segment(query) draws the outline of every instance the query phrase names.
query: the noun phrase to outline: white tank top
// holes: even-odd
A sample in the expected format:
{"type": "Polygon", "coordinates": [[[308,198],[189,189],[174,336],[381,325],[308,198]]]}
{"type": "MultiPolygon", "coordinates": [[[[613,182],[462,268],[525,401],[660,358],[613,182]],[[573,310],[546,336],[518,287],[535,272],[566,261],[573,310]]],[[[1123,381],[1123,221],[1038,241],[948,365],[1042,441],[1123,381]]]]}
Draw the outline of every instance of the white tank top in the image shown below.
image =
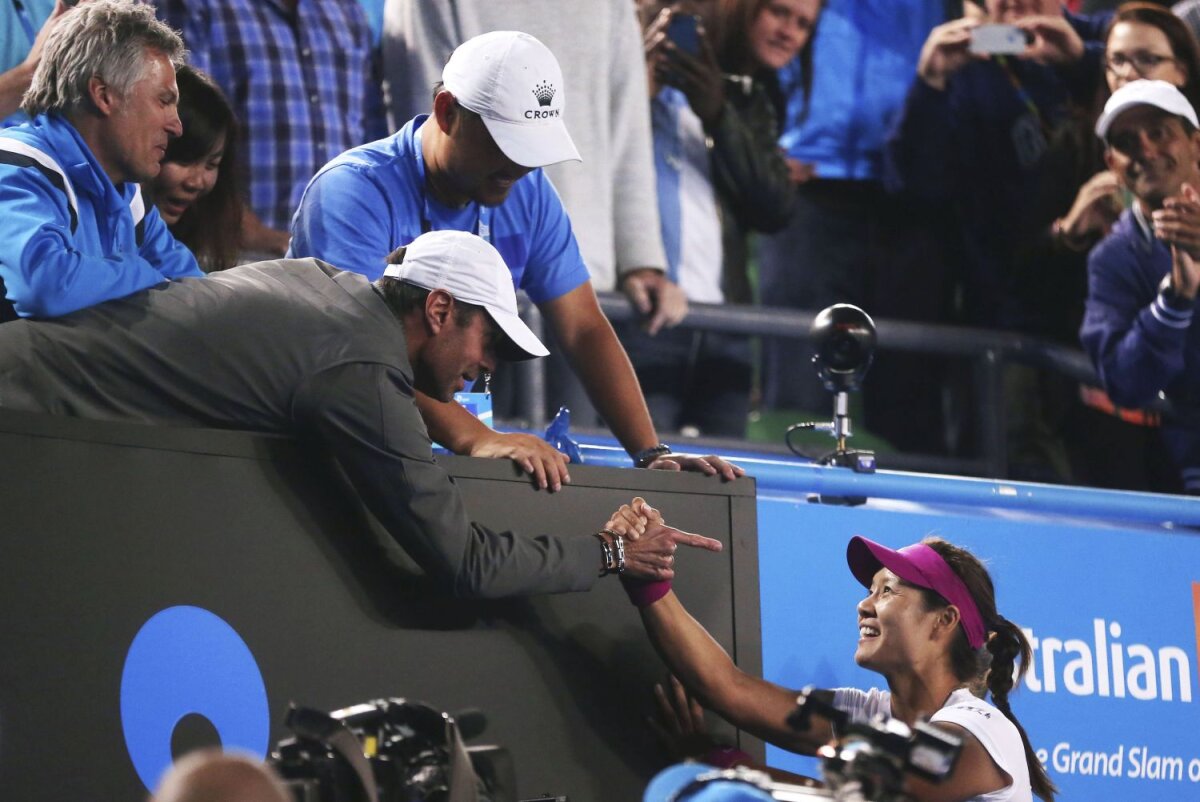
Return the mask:
{"type": "MultiPolygon", "coordinates": [[[[968,802],[1033,802],[1033,798],[1023,744],[1018,730],[1004,714],[991,704],[974,696],[969,690],[962,688],[951,694],[942,708],[932,715],[930,721],[954,724],[968,731],[977,739],[1000,769],[1012,778],[1012,784],[1004,788],[971,798],[968,802]]],[[[850,688],[834,689],[834,706],[854,716],[872,717],[881,714],[891,718],[891,696],[889,691],[874,688],[868,691],[850,688]]]]}

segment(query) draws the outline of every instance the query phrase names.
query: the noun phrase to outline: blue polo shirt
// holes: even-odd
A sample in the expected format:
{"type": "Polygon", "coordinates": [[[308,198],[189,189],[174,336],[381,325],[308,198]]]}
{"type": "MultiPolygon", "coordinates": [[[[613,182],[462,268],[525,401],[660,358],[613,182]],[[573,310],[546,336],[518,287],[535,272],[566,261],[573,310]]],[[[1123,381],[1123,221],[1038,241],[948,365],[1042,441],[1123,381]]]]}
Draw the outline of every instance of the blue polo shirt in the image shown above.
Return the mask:
{"type": "MultiPolygon", "coordinates": [[[[55,0],[0,0],[0,73],[10,70],[23,62],[31,49],[37,34],[55,7],[55,0]]],[[[19,111],[0,121],[0,128],[18,124],[28,121],[27,115],[19,111]]]]}
{"type": "Polygon", "coordinates": [[[517,180],[505,201],[494,208],[472,203],[458,210],[444,205],[426,193],[425,173],[418,132],[428,115],[415,117],[393,136],[346,151],[323,168],[308,184],[292,222],[289,257],[316,257],[342,269],[361,273],[374,280],[382,274],[388,254],[428,230],[460,230],[479,234],[489,240],[504,258],[516,285],[538,304],[561,297],[590,279],[561,200],[540,168],[517,180]]]}

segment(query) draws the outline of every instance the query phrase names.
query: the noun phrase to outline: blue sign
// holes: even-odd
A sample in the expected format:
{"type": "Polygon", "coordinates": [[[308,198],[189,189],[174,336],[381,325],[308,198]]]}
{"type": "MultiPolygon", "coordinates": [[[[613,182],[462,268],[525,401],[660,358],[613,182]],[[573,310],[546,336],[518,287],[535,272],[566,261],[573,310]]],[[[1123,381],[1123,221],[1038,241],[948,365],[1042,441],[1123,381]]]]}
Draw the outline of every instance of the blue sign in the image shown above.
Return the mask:
{"type": "Polygon", "coordinates": [[[153,789],[172,762],[171,741],[175,726],[188,714],[198,714],[209,720],[219,734],[223,748],[235,748],[265,758],[269,736],[269,710],[263,678],[252,653],[237,632],[221,618],[206,610],[191,606],[176,606],[161,611],[150,618],[133,639],[123,667],[120,696],[121,718],[126,745],[137,774],[147,789],[153,789]]]}
{"type": "MultiPolygon", "coordinates": [[[[787,687],[879,687],[883,677],[856,667],[852,658],[857,639],[856,604],[866,593],[846,569],[845,546],[856,533],[897,548],[933,534],[970,549],[985,560],[996,584],[998,612],[1023,627],[1034,649],[1031,669],[1012,695],[1013,708],[1064,799],[1200,800],[1200,538],[1192,532],[1098,524],[1023,514],[991,515],[987,510],[939,509],[904,503],[857,508],[811,505],[788,498],[760,498],[758,506],[764,672],[767,679],[787,687]]],[[[820,773],[814,760],[769,747],[769,764],[813,777],[820,773]]]]}

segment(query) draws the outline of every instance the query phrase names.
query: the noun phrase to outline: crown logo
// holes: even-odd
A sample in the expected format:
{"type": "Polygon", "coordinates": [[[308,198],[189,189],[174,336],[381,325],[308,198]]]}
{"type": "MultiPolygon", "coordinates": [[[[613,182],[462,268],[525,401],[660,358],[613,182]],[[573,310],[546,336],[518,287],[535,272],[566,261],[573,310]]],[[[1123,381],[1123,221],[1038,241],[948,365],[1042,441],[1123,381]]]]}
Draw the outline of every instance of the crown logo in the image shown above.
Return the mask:
{"type": "Polygon", "coordinates": [[[554,87],[546,82],[541,82],[532,90],[540,106],[545,107],[550,106],[555,93],[554,87]]]}

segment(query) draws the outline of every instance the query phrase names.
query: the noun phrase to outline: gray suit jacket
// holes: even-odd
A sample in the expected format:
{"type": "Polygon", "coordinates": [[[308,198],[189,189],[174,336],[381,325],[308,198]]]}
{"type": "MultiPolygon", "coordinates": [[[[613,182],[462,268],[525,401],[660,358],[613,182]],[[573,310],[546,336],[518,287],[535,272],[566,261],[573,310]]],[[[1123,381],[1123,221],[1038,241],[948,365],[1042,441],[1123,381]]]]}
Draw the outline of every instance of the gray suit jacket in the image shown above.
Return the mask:
{"type": "Polygon", "coordinates": [[[461,596],[495,597],[588,589],[595,580],[599,565],[598,547],[591,537],[522,536],[513,532],[495,532],[471,522],[457,488],[432,456],[430,439],[413,399],[413,373],[407,357],[403,328],[374,288],[362,275],[342,272],[313,259],[264,262],[214,274],[206,278],[175,281],[53,320],[19,321],[0,325],[0,407],[104,420],[243,429],[290,434],[319,441],[336,458],[370,510],[421,567],[461,596]]]}

